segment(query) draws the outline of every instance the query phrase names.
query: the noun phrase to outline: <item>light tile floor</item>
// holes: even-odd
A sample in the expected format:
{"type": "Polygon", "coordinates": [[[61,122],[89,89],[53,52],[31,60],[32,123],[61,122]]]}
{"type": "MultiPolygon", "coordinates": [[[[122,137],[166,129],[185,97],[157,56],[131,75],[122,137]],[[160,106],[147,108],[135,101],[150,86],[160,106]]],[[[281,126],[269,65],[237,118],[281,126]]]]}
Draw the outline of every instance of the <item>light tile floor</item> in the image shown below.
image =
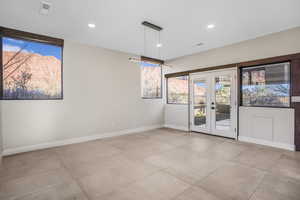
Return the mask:
{"type": "Polygon", "coordinates": [[[0,200],[119,200],[227,200],[231,199],[238,200],[300,200],[300,152],[293,152],[257,145],[239,142],[223,138],[194,133],[190,135],[185,132],[169,129],[157,129],[155,130],[60,147],[10,156],[3,159],[3,164],[0,168],[0,200]]]}

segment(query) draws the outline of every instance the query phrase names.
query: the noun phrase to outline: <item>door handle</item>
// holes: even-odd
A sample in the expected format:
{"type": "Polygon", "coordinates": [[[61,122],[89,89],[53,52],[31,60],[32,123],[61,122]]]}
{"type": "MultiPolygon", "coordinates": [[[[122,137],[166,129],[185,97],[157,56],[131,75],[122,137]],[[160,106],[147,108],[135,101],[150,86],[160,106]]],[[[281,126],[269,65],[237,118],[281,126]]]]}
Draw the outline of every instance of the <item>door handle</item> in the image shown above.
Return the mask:
{"type": "Polygon", "coordinates": [[[216,107],[211,107],[212,110],[216,109],[214,108],[216,107]]]}

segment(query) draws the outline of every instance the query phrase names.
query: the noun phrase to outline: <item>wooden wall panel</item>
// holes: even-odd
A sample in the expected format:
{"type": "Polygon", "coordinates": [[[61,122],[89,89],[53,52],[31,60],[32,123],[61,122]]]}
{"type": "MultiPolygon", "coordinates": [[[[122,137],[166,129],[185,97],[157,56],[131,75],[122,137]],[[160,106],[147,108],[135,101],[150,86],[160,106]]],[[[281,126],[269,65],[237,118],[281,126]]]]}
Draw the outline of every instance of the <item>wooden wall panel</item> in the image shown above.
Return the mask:
{"type": "Polygon", "coordinates": [[[291,86],[292,92],[292,96],[300,96],[300,59],[294,59],[296,60],[292,60],[291,63],[292,68],[291,71],[291,76],[292,82],[291,86]]]}
{"type": "MultiPolygon", "coordinates": [[[[292,96],[300,96],[300,59],[295,59],[291,60],[291,82],[292,96]]],[[[295,109],[295,142],[296,150],[299,151],[300,151],[300,102],[296,102],[292,104],[294,109],[295,109]]]]}
{"type": "Polygon", "coordinates": [[[300,151],[300,103],[293,103],[293,107],[295,108],[295,137],[294,135],[296,150],[299,151],[300,151]]]}

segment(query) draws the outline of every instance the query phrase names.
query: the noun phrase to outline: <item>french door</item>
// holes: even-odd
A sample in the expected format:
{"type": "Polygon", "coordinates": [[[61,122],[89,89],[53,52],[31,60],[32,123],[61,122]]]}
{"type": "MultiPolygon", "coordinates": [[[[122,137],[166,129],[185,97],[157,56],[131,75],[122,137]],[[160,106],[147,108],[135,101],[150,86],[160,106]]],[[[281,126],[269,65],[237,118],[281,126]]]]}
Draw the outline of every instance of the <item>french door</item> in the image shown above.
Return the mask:
{"type": "Polygon", "coordinates": [[[237,94],[236,87],[237,83],[236,78],[236,70],[223,70],[219,71],[203,72],[199,73],[190,75],[190,98],[191,102],[190,107],[190,114],[191,130],[193,131],[216,135],[233,138],[237,137],[236,131],[237,125],[237,94]]]}

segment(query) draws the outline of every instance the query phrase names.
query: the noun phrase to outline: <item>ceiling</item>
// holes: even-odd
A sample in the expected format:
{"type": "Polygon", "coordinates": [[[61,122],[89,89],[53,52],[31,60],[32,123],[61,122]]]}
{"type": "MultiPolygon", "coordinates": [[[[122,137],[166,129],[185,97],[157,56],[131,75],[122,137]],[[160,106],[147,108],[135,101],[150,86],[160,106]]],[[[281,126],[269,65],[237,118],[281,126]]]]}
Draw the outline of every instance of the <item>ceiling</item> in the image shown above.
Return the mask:
{"type": "Polygon", "coordinates": [[[39,14],[40,0],[0,0],[0,26],[8,27],[41,34],[48,35],[82,43],[135,54],[144,54],[144,29],[141,25],[142,21],[146,20],[164,28],[160,35],[163,46],[159,55],[156,43],[155,32],[146,33],[146,56],[160,58],[165,60],[191,54],[226,45],[295,27],[300,25],[300,0],[294,0],[83,0],[79,1],[69,0],[46,0],[52,4],[50,13],[46,15],[39,14]],[[88,28],[88,23],[96,23],[96,29],[88,28]],[[216,24],[214,29],[207,29],[207,24],[216,24]],[[205,45],[196,46],[200,42],[205,45]]]}

